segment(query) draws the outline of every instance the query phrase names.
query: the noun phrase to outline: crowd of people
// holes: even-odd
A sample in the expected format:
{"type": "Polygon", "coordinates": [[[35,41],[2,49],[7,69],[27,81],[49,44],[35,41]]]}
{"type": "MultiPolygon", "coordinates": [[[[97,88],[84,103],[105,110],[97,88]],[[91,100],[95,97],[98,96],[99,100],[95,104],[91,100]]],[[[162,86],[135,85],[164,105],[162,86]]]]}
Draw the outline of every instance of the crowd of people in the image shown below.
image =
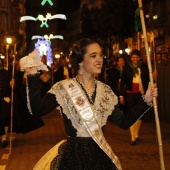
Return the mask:
{"type": "MultiPolygon", "coordinates": [[[[84,38],[74,43],[69,57],[69,61],[72,67],[68,63],[65,58],[61,58],[59,62],[54,60],[52,67],[47,66],[46,59],[44,55],[38,63],[35,56],[39,55],[34,51],[20,60],[17,65],[14,78],[12,80],[8,79],[7,81],[9,92],[10,86],[14,87],[15,101],[14,117],[19,117],[16,122],[21,123],[22,120],[27,119],[26,127],[21,125],[21,134],[43,126],[41,116],[47,114],[59,105],[64,122],[65,129],[68,136],[67,140],[63,140],[58,144],[52,148],[50,152],[35,165],[34,170],[39,170],[47,168],[52,170],[57,169],[61,170],[68,169],[82,170],[83,169],[104,169],[122,170],[119,160],[105,139],[103,133],[103,129],[106,124],[108,119],[122,129],[130,129],[131,135],[131,146],[143,140],[139,136],[139,131],[143,117],[152,106],[152,99],[157,96],[157,88],[155,84],[151,85],[149,82],[149,74],[147,64],[141,61],[141,54],[139,50],[134,49],[131,54],[128,61],[123,57],[118,57],[115,64],[110,68],[106,69],[103,65],[104,59],[102,49],[98,42],[88,38],[84,38]],[[22,109],[19,104],[20,100],[23,102],[22,109]],[[48,155],[51,159],[46,163],[48,155]],[[25,66],[24,61],[28,61],[25,66]]],[[[11,95],[1,95],[1,99],[7,103],[7,99],[11,95]]],[[[1,123],[0,126],[7,126],[1,123]]],[[[5,135],[5,130],[1,134],[5,135]]],[[[0,84],[0,89],[3,86],[0,84]]],[[[1,80],[0,83],[5,81],[1,80]]]]}

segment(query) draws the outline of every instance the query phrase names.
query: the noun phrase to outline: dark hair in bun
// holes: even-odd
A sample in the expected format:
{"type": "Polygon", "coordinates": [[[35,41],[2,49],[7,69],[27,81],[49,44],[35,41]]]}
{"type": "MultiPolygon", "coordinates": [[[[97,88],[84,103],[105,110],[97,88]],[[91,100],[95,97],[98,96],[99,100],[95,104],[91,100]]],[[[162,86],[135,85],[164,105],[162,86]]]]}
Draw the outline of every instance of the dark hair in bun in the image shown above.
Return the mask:
{"type": "Polygon", "coordinates": [[[81,39],[75,43],[74,43],[72,47],[72,51],[70,53],[70,62],[74,70],[76,75],[78,74],[79,67],[79,63],[81,63],[83,61],[84,55],[87,51],[87,46],[92,44],[97,42],[95,42],[95,41],[89,38],[84,38],[82,39],[81,39]]]}

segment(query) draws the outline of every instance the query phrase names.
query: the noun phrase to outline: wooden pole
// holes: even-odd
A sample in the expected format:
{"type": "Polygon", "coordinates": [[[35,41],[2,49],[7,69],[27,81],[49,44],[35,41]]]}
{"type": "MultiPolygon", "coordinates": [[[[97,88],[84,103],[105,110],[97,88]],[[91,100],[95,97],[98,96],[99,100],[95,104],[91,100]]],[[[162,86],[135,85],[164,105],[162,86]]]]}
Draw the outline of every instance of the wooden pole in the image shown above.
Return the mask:
{"type": "MultiPolygon", "coordinates": [[[[152,85],[154,84],[152,72],[152,67],[149,54],[149,50],[147,37],[146,28],[144,17],[144,15],[142,7],[142,0],[138,0],[138,3],[140,11],[140,15],[142,27],[143,34],[144,36],[145,48],[147,57],[147,61],[149,72],[150,81],[152,85]]],[[[165,168],[163,156],[162,140],[161,136],[160,125],[159,119],[157,106],[157,102],[156,97],[153,97],[153,101],[154,109],[155,118],[157,134],[158,142],[159,146],[159,150],[160,160],[161,170],[165,170],[165,168]]]]}
{"type": "Polygon", "coordinates": [[[9,44],[6,44],[6,68],[8,71],[9,67],[9,53],[8,55],[9,49],[9,44]]]}
{"type": "MultiPolygon", "coordinates": [[[[14,92],[14,87],[12,84],[11,89],[11,113],[10,117],[11,115],[10,120],[10,141],[9,150],[9,154],[11,154],[12,148],[13,133],[13,106],[14,92]]],[[[14,79],[15,69],[15,58],[16,50],[16,46],[15,44],[14,49],[13,63],[12,74],[12,79],[14,79]]]]}

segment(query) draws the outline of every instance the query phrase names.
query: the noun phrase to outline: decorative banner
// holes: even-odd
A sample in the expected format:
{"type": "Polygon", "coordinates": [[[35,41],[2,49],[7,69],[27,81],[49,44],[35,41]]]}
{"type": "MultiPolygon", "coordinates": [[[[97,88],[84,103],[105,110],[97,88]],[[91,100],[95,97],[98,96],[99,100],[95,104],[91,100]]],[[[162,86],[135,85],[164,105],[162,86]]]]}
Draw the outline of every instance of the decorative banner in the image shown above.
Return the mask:
{"type": "Polygon", "coordinates": [[[42,6],[45,5],[46,2],[49,2],[50,5],[53,6],[53,2],[50,0],[43,0],[41,3],[42,6]]]}
{"type": "Polygon", "coordinates": [[[66,20],[66,16],[63,14],[56,14],[52,16],[50,13],[47,13],[46,17],[44,17],[44,16],[40,14],[36,17],[38,18],[35,18],[31,16],[22,16],[20,20],[20,22],[22,22],[26,20],[32,20],[37,21],[38,20],[42,22],[40,26],[42,28],[44,25],[47,29],[49,27],[47,23],[47,20],[58,19],[62,19],[66,20]]]}
{"type": "Polygon", "coordinates": [[[44,38],[45,40],[49,40],[51,42],[50,40],[53,39],[62,39],[63,40],[64,39],[63,36],[59,35],[55,35],[55,36],[52,34],[48,35],[50,36],[46,35],[42,36],[36,35],[32,36],[32,40],[37,39],[44,38]]]}

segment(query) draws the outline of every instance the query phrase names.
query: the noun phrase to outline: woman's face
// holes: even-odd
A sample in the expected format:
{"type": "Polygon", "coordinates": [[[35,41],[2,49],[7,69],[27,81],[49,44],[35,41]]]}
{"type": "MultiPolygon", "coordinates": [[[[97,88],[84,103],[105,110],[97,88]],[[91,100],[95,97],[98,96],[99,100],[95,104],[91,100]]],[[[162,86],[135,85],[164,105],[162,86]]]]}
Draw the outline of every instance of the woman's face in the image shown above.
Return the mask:
{"type": "Polygon", "coordinates": [[[84,56],[84,61],[83,59],[82,63],[84,69],[84,73],[82,74],[97,74],[101,73],[102,66],[103,62],[103,55],[100,45],[98,43],[94,43],[88,46],[87,47],[87,51],[84,56]]]}

